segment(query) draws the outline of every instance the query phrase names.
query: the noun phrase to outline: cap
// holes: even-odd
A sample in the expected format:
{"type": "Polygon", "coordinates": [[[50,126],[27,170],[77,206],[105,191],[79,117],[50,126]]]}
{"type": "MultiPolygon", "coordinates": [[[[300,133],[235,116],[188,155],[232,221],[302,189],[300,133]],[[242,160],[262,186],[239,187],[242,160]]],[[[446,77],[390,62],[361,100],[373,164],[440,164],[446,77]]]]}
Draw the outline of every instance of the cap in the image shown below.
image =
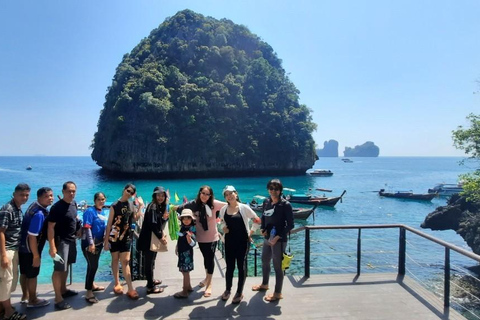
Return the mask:
{"type": "Polygon", "coordinates": [[[162,193],[166,193],[166,189],[165,191],[164,187],[160,186],[158,186],[154,188],[153,193],[155,194],[162,193]]]}
{"type": "Polygon", "coordinates": [[[222,193],[225,197],[225,192],[229,191],[232,192],[236,192],[236,190],[233,186],[229,185],[225,186],[222,193]]]}
{"type": "Polygon", "coordinates": [[[184,217],[191,217],[194,221],[195,219],[195,218],[193,214],[192,210],[191,210],[187,208],[183,209],[179,218],[180,219],[182,219],[184,217]]]}

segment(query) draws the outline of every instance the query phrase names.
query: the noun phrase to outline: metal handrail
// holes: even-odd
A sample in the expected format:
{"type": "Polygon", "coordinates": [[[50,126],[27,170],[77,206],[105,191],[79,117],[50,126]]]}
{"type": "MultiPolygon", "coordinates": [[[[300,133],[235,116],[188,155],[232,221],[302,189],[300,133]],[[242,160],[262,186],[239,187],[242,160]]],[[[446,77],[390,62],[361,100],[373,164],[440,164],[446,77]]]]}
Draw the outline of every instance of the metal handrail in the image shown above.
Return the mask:
{"type": "Polygon", "coordinates": [[[440,245],[445,248],[444,267],[444,306],[447,307],[450,305],[450,251],[452,250],[476,261],[480,263],[480,255],[468,251],[449,243],[434,237],[430,235],[403,224],[383,224],[379,225],[341,225],[319,226],[303,226],[290,231],[293,234],[305,231],[305,264],[304,275],[306,278],[310,277],[310,230],[327,230],[350,229],[358,229],[357,244],[357,274],[359,275],[361,271],[361,229],[377,229],[398,228],[399,230],[398,275],[405,275],[406,247],[406,230],[440,245]]]}

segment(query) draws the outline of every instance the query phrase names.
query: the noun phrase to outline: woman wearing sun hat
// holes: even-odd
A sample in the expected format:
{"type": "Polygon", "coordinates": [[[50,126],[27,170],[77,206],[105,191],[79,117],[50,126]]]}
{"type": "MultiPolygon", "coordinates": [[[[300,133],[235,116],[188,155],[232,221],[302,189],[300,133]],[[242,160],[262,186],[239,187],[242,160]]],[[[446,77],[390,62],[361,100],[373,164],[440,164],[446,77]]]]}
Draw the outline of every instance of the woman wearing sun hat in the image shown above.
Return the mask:
{"type": "Polygon", "coordinates": [[[203,185],[199,189],[195,200],[193,200],[177,207],[177,211],[180,215],[185,208],[191,209],[197,221],[196,226],[196,234],[199,247],[203,257],[206,276],[204,280],[200,281],[199,286],[201,287],[205,287],[204,297],[210,297],[212,293],[212,280],[215,263],[214,259],[219,237],[217,229],[216,213],[227,203],[214,199],[214,193],[211,187],[207,185],[203,185]]]}
{"type": "Polygon", "coordinates": [[[250,235],[260,227],[260,219],[251,208],[247,205],[240,203],[236,189],[232,186],[226,186],[223,190],[223,194],[228,204],[223,207],[220,211],[219,217],[221,221],[221,227],[224,233],[225,243],[225,250],[226,272],[225,276],[226,282],[226,289],[222,296],[222,300],[227,301],[230,296],[232,285],[234,272],[236,263],[238,266],[238,284],[236,293],[232,301],[233,304],[239,304],[243,298],[243,289],[246,277],[246,257],[249,250],[251,240],[250,235]],[[250,220],[253,220],[252,228],[250,228],[250,220]]]}

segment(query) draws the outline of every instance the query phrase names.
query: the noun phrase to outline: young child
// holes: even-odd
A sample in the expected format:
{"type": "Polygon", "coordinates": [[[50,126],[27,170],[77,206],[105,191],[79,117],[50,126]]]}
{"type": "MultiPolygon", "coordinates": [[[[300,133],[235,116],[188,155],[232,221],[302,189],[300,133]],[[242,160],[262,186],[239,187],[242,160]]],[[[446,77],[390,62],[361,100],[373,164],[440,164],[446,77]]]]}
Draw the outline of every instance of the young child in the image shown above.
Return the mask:
{"type": "Polygon", "coordinates": [[[193,258],[193,248],[196,244],[194,218],[193,212],[189,209],[183,209],[183,210],[179,218],[181,223],[177,245],[175,251],[178,256],[178,263],[179,271],[182,272],[183,278],[183,290],[174,294],[174,298],[187,298],[190,292],[193,291],[190,281],[190,276],[189,272],[194,269],[193,258]]]}

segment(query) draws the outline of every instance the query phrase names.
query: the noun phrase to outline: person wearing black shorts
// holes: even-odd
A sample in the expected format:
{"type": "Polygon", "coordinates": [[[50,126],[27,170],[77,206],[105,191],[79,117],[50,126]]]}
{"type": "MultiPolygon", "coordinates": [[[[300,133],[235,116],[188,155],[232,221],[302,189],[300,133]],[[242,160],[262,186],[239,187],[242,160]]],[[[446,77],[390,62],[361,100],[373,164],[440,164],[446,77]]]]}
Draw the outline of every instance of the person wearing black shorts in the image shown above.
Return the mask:
{"type": "Polygon", "coordinates": [[[69,266],[76,262],[76,239],[77,235],[82,229],[77,220],[77,206],[74,200],[76,192],[76,183],[69,181],[64,183],[62,188],[63,198],[55,203],[51,208],[48,221],[48,239],[50,247],[49,254],[54,260],[54,269],[52,279],[55,295],[55,308],[60,310],[72,308],[64,299],[78,294],[78,292],[66,288],[66,284],[69,266]]]}
{"type": "Polygon", "coordinates": [[[111,205],[109,217],[104,240],[104,250],[110,250],[112,257],[112,273],[115,281],[114,290],[114,294],[123,294],[123,288],[120,283],[119,276],[119,261],[121,262],[123,275],[128,287],[127,296],[133,300],[139,299],[138,293],[133,287],[129,262],[130,260],[130,253],[132,242],[132,235],[131,225],[133,221],[137,221],[142,214],[142,209],[144,205],[141,197],[136,198],[135,202],[139,204],[137,208],[132,201],[128,201],[131,197],[136,195],[136,187],[129,183],[123,189],[122,197],[111,205]]]}
{"type": "Polygon", "coordinates": [[[33,308],[46,306],[51,303],[44,299],[37,298],[37,277],[40,271],[41,256],[47,237],[47,225],[45,221],[49,213],[47,208],[53,203],[53,192],[51,188],[47,187],[43,187],[37,190],[37,201],[33,202],[26,210],[22,224],[21,242],[19,252],[19,259],[21,279],[21,284],[25,283],[25,290],[22,284],[23,296],[27,298],[27,308],[33,308]]]}

